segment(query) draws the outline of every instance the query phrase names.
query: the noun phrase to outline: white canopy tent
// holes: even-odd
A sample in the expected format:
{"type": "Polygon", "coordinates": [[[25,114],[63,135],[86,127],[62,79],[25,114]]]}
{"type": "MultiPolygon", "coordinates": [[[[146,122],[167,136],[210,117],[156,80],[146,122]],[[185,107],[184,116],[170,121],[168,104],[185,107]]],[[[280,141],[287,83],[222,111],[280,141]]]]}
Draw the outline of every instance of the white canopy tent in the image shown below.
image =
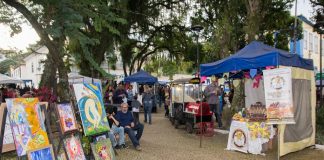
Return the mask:
{"type": "Polygon", "coordinates": [[[82,83],[90,83],[94,82],[95,83],[100,83],[101,85],[101,80],[99,79],[97,79],[81,75],[75,72],[71,72],[73,73],[69,73],[68,76],[69,80],[68,78],[69,84],[82,83]]]}
{"type": "Polygon", "coordinates": [[[25,83],[20,79],[19,79],[7,76],[8,75],[0,74],[0,84],[4,84],[15,83],[25,83]]]}

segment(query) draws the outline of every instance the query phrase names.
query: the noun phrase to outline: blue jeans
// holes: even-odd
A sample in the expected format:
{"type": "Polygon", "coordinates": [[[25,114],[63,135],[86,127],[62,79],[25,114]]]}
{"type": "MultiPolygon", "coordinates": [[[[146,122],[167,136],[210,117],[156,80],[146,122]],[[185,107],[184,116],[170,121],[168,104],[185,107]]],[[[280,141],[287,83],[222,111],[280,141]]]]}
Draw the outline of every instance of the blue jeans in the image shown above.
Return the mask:
{"type": "Polygon", "coordinates": [[[142,135],[144,129],[144,125],[143,125],[139,123],[132,128],[124,128],[125,133],[127,133],[129,137],[132,142],[133,146],[136,147],[140,145],[139,142],[140,139],[142,135]],[[137,131],[137,133],[135,136],[135,132],[133,131],[137,131]]]}
{"type": "Polygon", "coordinates": [[[148,122],[151,123],[152,121],[151,113],[152,111],[153,106],[151,105],[145,105],[144,108],[144,122],[147,122],[147,118],[148,118],[148,122]]]}
{"type": "Polygon", "coordinates": [[[125,144],[125,140],[124,129],[123,127],[117,127],[116,125],[112,125],[111,129],[108,133],[108,135],[112,143],[113,148],[114,147],[118,144],[119,145],[125,144]],[[119,136],[119,138],[118,143],[115,137],[115,134],[118,134],[119,136]]]}

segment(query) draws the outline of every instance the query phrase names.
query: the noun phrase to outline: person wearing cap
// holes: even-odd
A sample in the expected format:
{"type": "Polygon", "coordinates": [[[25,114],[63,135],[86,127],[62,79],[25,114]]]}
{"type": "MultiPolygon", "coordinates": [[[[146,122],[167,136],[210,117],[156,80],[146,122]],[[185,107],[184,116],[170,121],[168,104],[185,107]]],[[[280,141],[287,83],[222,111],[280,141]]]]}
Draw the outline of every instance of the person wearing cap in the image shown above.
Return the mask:
{"type": "Polygon", "coordinates": [[[216,76],[212,76],[211,79],[212,83],[207,86],[204,91],[204,94],[207,100],[207,102],[209,106],[211,111],[215,114],[216,120],[220,129],[222,127],[222,123],[220,111],[219,104],[220,104],[219,99],[220,94],[221,96],[221,89],[218,84],[218,78],[216,76]]]}

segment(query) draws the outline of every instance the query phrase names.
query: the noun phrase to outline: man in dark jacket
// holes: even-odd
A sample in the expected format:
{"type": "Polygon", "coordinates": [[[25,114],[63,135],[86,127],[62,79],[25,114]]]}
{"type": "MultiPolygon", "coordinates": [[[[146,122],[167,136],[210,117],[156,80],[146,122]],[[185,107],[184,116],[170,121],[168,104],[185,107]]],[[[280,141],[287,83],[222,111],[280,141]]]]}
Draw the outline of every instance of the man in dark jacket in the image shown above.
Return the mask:
{"type": "Polygon", "coordinates": [[[126,103],[122,103],[121,106],[121,111],[118,111],[116,115],[116,118],[119,123],[120,126],[124,127],[125,134],[126,133],[127,133],[133,144],[136,150],[141,151],[141,149],[139,141],[142,135],[144,127],[143,125],[139,123],[135,125],[134,120],[134,119],[131,112],[129,111],[128,110],[128,104],[126,103]],[[137,131],[137,134],[135,134],[135,131],[137,131]]]}
{"type": "Polygon", "coordinates": [[[113,101],[115,104],[119,104],[123,103],[123,98],[124,98],[126,97],[127,99],[127,93],[122,84],[119,84],[117,90],[116,89],[113,95],[113,101]]]}

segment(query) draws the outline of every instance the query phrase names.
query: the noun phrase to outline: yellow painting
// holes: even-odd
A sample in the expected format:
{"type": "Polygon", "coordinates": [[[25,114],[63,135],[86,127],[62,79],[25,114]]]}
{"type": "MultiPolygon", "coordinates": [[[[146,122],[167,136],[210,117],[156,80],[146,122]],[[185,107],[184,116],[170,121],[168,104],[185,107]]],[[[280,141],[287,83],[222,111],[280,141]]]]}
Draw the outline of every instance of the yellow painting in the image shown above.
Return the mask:
{"type": "Polygon", "coordinates": [[[37,98],[17,98],[13,99],[6,99],[8,109],[8,113],[13,135],[18,156],[25,156],[27,151],[33,150],[47,146],[49,142],[46,130],[43,122],[44,122],[43,118],[44,118],[41,114],[41,109],[37,98]]]}

